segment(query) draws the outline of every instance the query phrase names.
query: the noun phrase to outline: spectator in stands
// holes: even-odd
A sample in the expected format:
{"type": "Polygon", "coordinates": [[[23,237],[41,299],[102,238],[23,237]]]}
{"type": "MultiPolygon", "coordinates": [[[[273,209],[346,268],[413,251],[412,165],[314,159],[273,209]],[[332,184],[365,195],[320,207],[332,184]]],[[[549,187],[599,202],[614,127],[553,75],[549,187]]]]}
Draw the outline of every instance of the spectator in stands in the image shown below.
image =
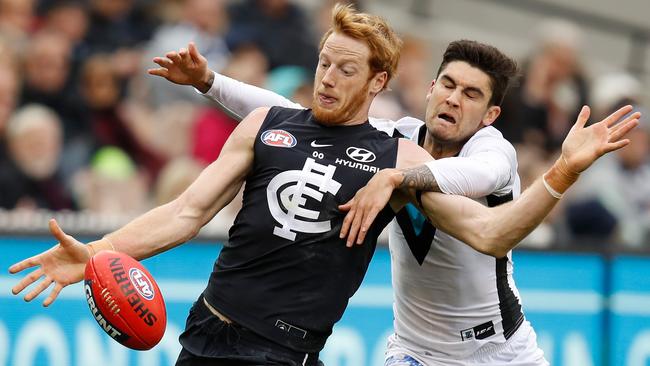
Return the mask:
{"type": "Polygon", "coordinates": [[[233,50],[227,65],[223,69],[222,73],[227,76],[245,83],[261,87],[265,86],[267,79],[267,73],[269,69],[269,61],[259,47],[251,43],[243,44],[233,50]]]}
{"type": "Polygon", "coordinates": [[[4,35],[15,47],[20,47],[22,43],[26,40],[30,32],[34,26],[34,22],[35,0],[0,0],[0,33],[4,35]]]}
{"type": "Polygon", "coordinates": [[[41,10],[42,16],[42,23],[40,29],[51,33],[56,33],[62,36],[68,40],[72,46],[72,54],[73,74],[76,74],[80,65],[89,54],[90,50],[83,42],[87,34],[89,26],[89,19],[88,8],[86,2],[79,0],[52,0],[45,3],[41,10]]]}
{"type": "MultiPolygon", "coordinates": [[[[191,144],[192,156],[201,163],[206,165],[214,161],[218,157],[225,142],[238,123],[220,110],[211,106],[199,108],[192,130],[191,144]]],[[[253,85],[263,87],[269,82],[267,77],[268,61],[259,48],[253,44],[245,44],[234,50],[228,63],[222,70],[223,74],[237,80],[253,85]]],[[[197,95],[193,90],[188,88],[193,94],[197,95]]],[[[281,78],[285,81],[289,78],[281,78]]]]}
{"type": "Polygon", "coordinates": [[[43,16],[41,29],[57,33],[65,37],[71,44],[76,45],[83,41],[87,33],[89,25],[88,11],[85,2],[78,0],[54,0],[48,2],[43,11],[43,16]]]}
{"type": "MultiPolygon", "coordinates": [[[[9,119],[16,106],[18,97],[20,79],[16,68],[10,63],[0,61],[0,142],[4,135],[6,126],[9,119]]],[[[0,46],[0,52],[2,52],[2,46],[0,46]]],[[[0,153],[0,158],[1,160],[2,153],[0,153]]]]}
{"type": "Polygon", "coordinates": [[[581,30],[575,25],[564,20],[550,19],[541,23],[537,30],[538,42],[530,57],[524,64],[521,85],[508,93],[498,127],[509,141],[515,144],[522,143],[540,146],[550,153],[557,150],[583,105],[588,104],[586,82],[580,67],[579,52],[581,41],[581,30]]]}
{"type": "Polygon", "coordinates": [[[129,156],[121,149],[111,146],[107,146],[99,149],[94,155],[88,168],[80,171],[74,180],[74,190],[79,202],[80,209],[87,210],[91,212],[107,215],[123,215],[129,217],[133,217],[147,210],[150,205],[147,198],[147,178],[137,168],[129,156]]]}
{"type": "MultiPolygon", "coordinates": [[[[650,120],[645,112],[638,127],[627,136],[631,141],[629,146],[596,163],[577,183],[567,201],[567,218],[568,226],[575,238],[574,242],[582,242],[586,244],[601,243],[609,239],[631,248],[650,248],[650,183],[650,120]]],[[[601,104],[595,105],[597,112],[606,113],[621,105],[633,102],[639,103],[641,99],[641,84],[631,76],[623,74],[601,76],[595,83],[594,100],[601,104]]]]}
{"type": "Polygon", "coordinates": [[[64,180],[68,180],[87,160],[90,150],[92,138],[90,128],[85,116],[83,102],[79,96],[72,75],[72,70],[71,58],[72,46],[69,40],[57,33],[42,30],[35,34],[28,45],[23,59],[24,79],[20,103],[22,105],[33,103],[45,105],[53,110],[59,117],[63,125],[64,141],[65,141],[62,162],[61,171],[64,180]]]}
{"type": "Polygon", "coordinates": [[[36,103],[45,105],[52,109],[61,117],[66,141],[88,134],[87,125],[83,118],[83,106],[70,82],[71,60],[71,43],[61,35],[44,30],[34,35],[27,48],[24,58],[24,81],[20,104],[36,103]]]}
{"type": "MultiPolygon", "coordinates": [[[[161,25],[156,31],[146,48],[145,65],[149,65],[149,61],[154,57],[163,54],[171,49],[178,49],[187,45],[189,41],[194,41],[201,52],[215,68],[216,72],[221,72],[228,62],[230,54],[222,35],[226,31],[228,23],[224,0],[185,0],[179,10],[179,21],[161,25]]],[[[147,77],[144,66],[141,72],[137,77],[137,90],[132,91],[137,94],[146,93],[135,96],[139,99],[144,99],[154,107],[180,99],[204,104],[205,100],[190,88],[180,88],[157,78],[147,77]]]]}
{"type": "Polygon", "coordinates": [[[8,153],[8,158],[3,161],[0,171],[0,207],[9,208],[45,208],[54,210],[69,209],[74,208],[74,203],[58,172],[63,140],[61,123],[55,112],[45,106],[32,104],[20,108],[13,114],[8,123],[6,133],[6,138],[8,153]]]}
{"type": "Polygon", "coordinates": [[[139,47],[151,38],[155,25],[153,14],[135,0],[90,0],[90,26],[84,42],[90,53],[105,53],[110,55],[113,68],[121,78],[131,77],[138,72],[142,54],[139,47]]]}
{"type": "Polygon", "coordinates": [[[398,99],[404,111],[400,116],[406,115],[421,119],[425,118],[425,108],[423,108],[423,103],[422,96],[427,94],[430,86],[430,81],[422,75],[432,75],[434,71],[431,69],[432,61],[430,58],[430,49],[427,42],[421,39],[411,36],[405,37],[400,59],[398,74],[394,88],[398,99]]]}
{"type": "Polygon", "coordinates": [[[110,63],[110,58],[98,54],[86,59],[81,72],[81,81],[80,92],[88,108],[88,118],[93,134],[93,148],[112,145],[121,148],[134,160],[136,164],[147,172],[149,177],[155,177],[164,164],[164,160],[135,135],[125,121],[125,116],[122,110],[122,103],[118,78],[110,63]]]}
{"type": "Polygon", "coordinates": [[[196,160],[185,157],[180,157],[169,161],[162,170],[154,186],[154,197],[155,205],[162,205],[167,203],[178,197],[199,175],[205,166],[197,162],[196,160]]]}
{"type": "Polygon", "coordinates": [[[301,66],[309,70],[314,70],[317,62],[317,51],[315,38],[310,22],[301,8],[288,0],[245,0],[232,6],[229,10],[231,25],[227,38],[229,45],[233,48],[244,43],[255,43],[268,58],[271,69],[283,65],[294,65],[301,66]]]}

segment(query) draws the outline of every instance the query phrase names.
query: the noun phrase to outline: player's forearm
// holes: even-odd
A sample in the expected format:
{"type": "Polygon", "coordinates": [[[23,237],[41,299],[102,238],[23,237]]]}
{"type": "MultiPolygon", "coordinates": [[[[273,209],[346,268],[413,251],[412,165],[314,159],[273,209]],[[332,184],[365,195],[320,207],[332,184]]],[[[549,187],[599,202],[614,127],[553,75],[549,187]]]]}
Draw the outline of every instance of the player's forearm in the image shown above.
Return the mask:
{"type": "Polygon", "coordinates": [[[486,240],[482,243],[475,243],[475,244],[484,246],[483,251],[488,252],[497,257],[503,257],[538,226],[555,206],[559,200],[551,195],[544,186],[542,178],[538,178],[531,186],[526,189],[518,199],[503,205],[489,209],[493,210],[487,218],[488,220],[484,226],[486,240]]]}
{"type": "Polygon", "coordinates": [[[238,121],[240,121],[255,109],[260,107],[281,106],[289,108],[305,108],[300,105],[289,100],[276,93],[251,85],[247,84],[217,73],[211,72],[212,76],[212,82],[209,88],[205,92],[197,88],[203,95],[216,102],[219,108],[227,114],[238,121]]]}
{"type": "Polygon", "coordinates": [[[429,168],[425,164],[411,168],[405,168],[397,170],[402,174],[397,175],[395,179],[402,179],[397,186],[398,189],[407,190],[415,190],[431,192],[440,192],[440,188],[434,176],[429,168]]]}
{"type": "Polygon", "coordinates": [[[147,258],[172,248],[193,238],[198,232],[202,224],[201,216],[183,208],[179,201],[175,200],[167,204],[155,208],[135,219],[123,227],[107,235],[102,239],[96,242],[90,243],[93,252],[98,252],[102,250],[114,250],[126,253],[139,260],[147,258]]]}
{"type": "Polygon", "coordinates": [[[456,195],[446,195],[434,193],[426,193],[422,195],[422,204],[425,212],[434,226],[464,242],[479,252],[499,258],[503,257],[537,226],[554,206],[557,200],[548,194],[542,185],[535,182],[518,200],[493,208],[488,208],[475,201],[456,195]],[[531,199],[538,201],[531,205],[531,199]]]}
{"type": "Polygon", "coordinates": [[[536,181],[517,200],[492,208],[488,208],[475,201],[459,196],[428,193],[422,195],[422,202],[424,211],[432,222],[434,226],[466,243],[478,251],[499,258],[504,256],[511,250],[536,227],[541,223],[546,216],[557,203],[561,194],[577,179],[577,175],[568,176],[561,164],[556,163],[544,176],[536,181]],[[544,178],[547,183],[545,187],[544,178]]]}

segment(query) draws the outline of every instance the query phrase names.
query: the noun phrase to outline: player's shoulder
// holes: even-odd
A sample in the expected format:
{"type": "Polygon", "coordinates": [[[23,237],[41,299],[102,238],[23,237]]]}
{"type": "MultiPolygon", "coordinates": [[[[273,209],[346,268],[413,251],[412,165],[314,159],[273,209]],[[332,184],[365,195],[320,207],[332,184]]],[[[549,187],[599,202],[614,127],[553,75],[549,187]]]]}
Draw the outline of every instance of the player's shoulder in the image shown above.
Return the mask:
{"type": "MultiPolygon", "coordinates": [[[[492,126],[486,126],[477,131],[467,142],[463,147],[463,151],[467,153],[475,151],[495,150],[504,152],[505,153],[515,155],[515,148],[508,140],[504,138],[502,133],[499,130],[492,126]]],[[[461,155],[465,155],[462,152],[461,155]]]]}
{"type": "Polygon", "coordinates": [[[416,118],[406,116],[408,117],[403,117],[396,121],[389,119],[369,117],[370,124],[377,129],[393,137],[401,137],[410,138],[417,132],[418,128],[424,124],[424,122],[416,118]]]}

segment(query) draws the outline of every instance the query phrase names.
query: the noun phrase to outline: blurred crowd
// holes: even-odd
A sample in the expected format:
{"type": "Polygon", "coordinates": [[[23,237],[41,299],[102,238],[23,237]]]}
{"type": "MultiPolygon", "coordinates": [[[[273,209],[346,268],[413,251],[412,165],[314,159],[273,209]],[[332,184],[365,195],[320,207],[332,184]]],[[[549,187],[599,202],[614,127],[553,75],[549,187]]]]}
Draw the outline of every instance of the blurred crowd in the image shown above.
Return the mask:
{"type": "MultiPolygon", "coordinates": [[[[313,70],[316,64],[319,36],[326,30],[333,1],[324,1],[312,12],[289,0],[0,0],[0,209],[24,212],[46,210],[132,216],[175,198],[217,155],[236,123],[189,87],[180,87],[146,73],[146,69],[155,67],[151,59],[195,42],[213,70],[247,83],[267,88],[309,107],[311,100],[313,70]]],[[[586,73],[580,60],[581,30],[575,25],[559,19],[541,23],[533,51],[521,61],[522,77],[519,84],[510,91],[496,126],[517,147],[520,173],[524,188],[557,157],[560,145],[584,103],[592,106],[592,120],[598,120],[625,102],[641,106],[641,83],[626,73],[593,76],[586,73]]],[[[631,247],[650,247],[650,163],[650,113],[646,114],[629,147],[602,160],[583,176],[545,223],[526,239],[523,245],[542,247],[616,244],[631,247]]],[[[424,98],[438,60],[432,60],[430,45],[415,36],[405,34],[399,75],[391,86],[391,91],[380,95],[370,109],[373,116],[397,119],[405,115],[424,118],[424,98]]],[[[224,213],[224,225],[231,222],[236,203],[224,213]]]]}

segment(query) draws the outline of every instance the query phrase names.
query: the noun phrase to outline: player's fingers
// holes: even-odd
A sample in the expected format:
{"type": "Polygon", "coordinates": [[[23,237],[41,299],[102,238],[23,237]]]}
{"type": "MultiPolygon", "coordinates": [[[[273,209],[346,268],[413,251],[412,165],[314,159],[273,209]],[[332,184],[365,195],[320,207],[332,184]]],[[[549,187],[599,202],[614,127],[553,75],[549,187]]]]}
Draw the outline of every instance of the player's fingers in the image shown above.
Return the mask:
{"type": "Polygon", "coordinates": [[[352,208],[353,204],[353,200],[351,200],[346,203],[338,206],[338,209],[341,211],[346,212],[350,210],[352,208]]]}
{"type": "Polygon", "coordinates": [[[630,122],[633,120],[639,120],[641,116],[641,112],[637,112],[630,115],[622,121],[613,125],[613,126],[608,127],[610,135],[617,131],[618,129],[622,128],[625,124],[630,122]]]}
{"type": "Polygon", "coordinates": [[[626,146],[630,143],[630,139],[624,139],[619,141],[607,144],[604,150],[606,154],[607,153],[620,149],[626,146]]]}
{"type": "Polygon", "coordinates": [[[624,137],[627,133],[639,125],[639,120],[635,118],[636,119],[627,120],[616,126],[616,128],[610,132],[608,142],[615,142],[619,140],[624,137]]]}
{"type": "Polygon", "coordinates": [[[167,78],[169,74],[169,70],[165,68],[158,68],[156,69],[149,69],[148,68],[147,73],[151,75],[158,76],[165,78],[167,78]]]}
{"type": "Polygon", "coordinates": [[[606,124],[608,127],[613,125],[617,123],[622,117],[629,113],[634,109],[631,105],[627,105],[625,106],[620,108],[616,111],[611,114],[606,118],[604,120],[606,124]]]}
{"type": "Polygon", "coordinates": [[[355,214],[351,224],[347,238],[346,247],[352,247],[356,241],[357,235],[361,226],[363,218],[363,209],[359,209],[355,214]]]}
{"type": "Polygon", "coordinates": [[[587,105],[583,106],[579,114],[576,122],[574,126],[574,128],[583,128],[588,120],[590,115],[590,109],[587,105]]]}
{"type": "Polygon", "coordinates": [[[52,284],[53,280],[48,276],[46,276],[42,281],[41,279],[40,283],[26,295],[25,294],[24,300],[28,302],[34,299],[35,298],[52,284]]]}
{"type": "Polygon", "coordinates": [[[43,302],[43,306],[47,307],[55,301],[61,291],[65,286],[59,283],[55,283],[55,285],[50,294],[43,302]]]}
{"type": "Polygon", "coordinates": [[[173,52],[169,52],[164,56],[167,57],[172,63],[176,64],[178,64],[181,62],[181,58],[179,54],[177,52],[171,51],[173,52]]]}
{"type": "Polygon", "coordinates": [[[367,214],[364,218],[357,240],[357,244],[363,244],[364,241],[367,233],[368,233],[369,229],[376,218],[379,212],[379,210],[373,207],[367,214]]]}
{"type": "Polygon", "coordinates": [[[620,135],[619,130],[623,130],[627,129],[629,124],[634,122],[636,120],[637,122],[641,115],[639,112],[637,112],[630,115],[623,120],[615,124],[608,127],[608,131],[610,138],[610,142],[612,137],[613,136],[620,135]]]}
{"type": "Polygon", "coordinates": [[[9,267],[9,272],[13,274],[21,271],[25,269],[33,267],[37,265],[38,265],[37,256],[33,256],[33,257],[28,258],[17,263],[16,263],[9,267]]]}
{"type": "Polygon", "coordinates": [[[183,63],[188,64],[192,63],[192,59],[187,49],[185,48],[181,48],[180,52],[179,50],[179,55],[183,63]]]}
{"type": "Polygon", "coordinates": [[[189,54],[192,60],[193,61],[197,63],[200,61],[200,54],[194,42],[190,42],[188,45],[188,48],[189,54]]]}
{"type": "Polygon", "coordinates": [[[14,286],[11,291],[15,295],[21,292],[27,287],[39,279],[44,273],[44,272],[40,267],[27,275],[14,286]]]}
{"type": "Polygon", "coordinates": [[[63,248],[70,246],[74,242],[72,238],[64,232],[59,226],[55,219],[50,219],[49,224],[49,228],[52,234],[59,243],[63,248]]]}
{"type": "Polygon", "coordinates": [[[348,235],[349,229],[352,223],[353,218],[355,214],[355,209],[351,208],[348,212],[344,218],[341,228],[340,235],[339,237],[342,239],[346,237],[348,235]]]}
{"type": "Polygon", "coordinates": [[[169,68],[173,66],[174,64],[172,61],[166,58],[157,57],[153,59],[153,62],[160,66],[164,68],[169,68]]]}

